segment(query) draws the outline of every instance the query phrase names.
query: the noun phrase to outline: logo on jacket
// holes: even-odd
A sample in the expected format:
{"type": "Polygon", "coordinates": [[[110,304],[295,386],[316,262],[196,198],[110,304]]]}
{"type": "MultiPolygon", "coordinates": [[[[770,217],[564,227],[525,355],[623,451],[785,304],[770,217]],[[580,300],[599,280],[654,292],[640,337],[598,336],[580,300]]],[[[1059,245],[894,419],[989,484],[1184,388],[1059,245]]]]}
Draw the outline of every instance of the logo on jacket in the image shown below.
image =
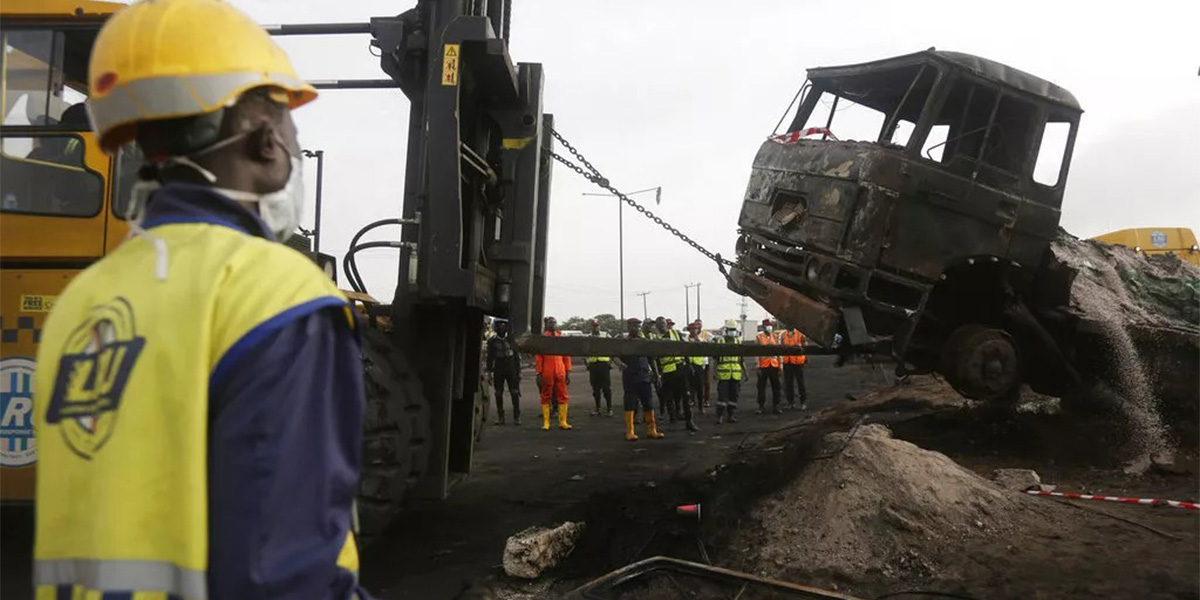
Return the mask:
{"type": "Polygon", "coordinates": [[[116,421],[121,400],[131,372],[145,344],[145,338],[137,335],[132,307],[126,299],[118,297],[113,302],[93,308],[86,320],[70,334],[62,352],[56,379],[47,411],[47,423],[59,426],[66,444],[83,458],[90,459],[111,437],[116,421]]]}

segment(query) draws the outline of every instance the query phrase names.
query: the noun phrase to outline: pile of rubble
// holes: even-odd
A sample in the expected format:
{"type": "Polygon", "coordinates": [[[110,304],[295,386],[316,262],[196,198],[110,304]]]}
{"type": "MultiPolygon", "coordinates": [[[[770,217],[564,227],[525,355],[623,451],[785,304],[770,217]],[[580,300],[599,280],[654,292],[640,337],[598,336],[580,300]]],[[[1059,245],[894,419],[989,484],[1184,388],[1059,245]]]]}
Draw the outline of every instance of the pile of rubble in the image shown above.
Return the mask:
{"type": "Polygon", "coordinates": [[[731,546],[742,549],[746,566],[755,565],[761,575],[831,587],[851,585],[857,593],[890,591],[896,582],[956,580],[963,575],[960,562],[997,540],[1019,536],[1022,529],[1056,527],[1062,519],[1074,517],[1054,506],[1008,490],[965,469],[944,455],[895,439],[883,425],[869,424],[850,432],[830,434],[825,439],[821,454],[797,477],[756,506],[752,515],[757,524],[740,531],[731,546]]]}

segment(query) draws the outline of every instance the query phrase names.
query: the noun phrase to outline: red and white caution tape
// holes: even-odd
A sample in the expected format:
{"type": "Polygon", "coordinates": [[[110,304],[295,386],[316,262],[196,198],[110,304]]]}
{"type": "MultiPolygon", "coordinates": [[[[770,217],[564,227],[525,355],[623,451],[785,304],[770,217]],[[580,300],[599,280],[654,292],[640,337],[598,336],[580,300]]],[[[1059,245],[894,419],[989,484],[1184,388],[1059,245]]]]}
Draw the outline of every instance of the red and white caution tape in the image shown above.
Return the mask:
{"type": "Polygon", "coordinates": [[[1050,492],[1035,490],[1026,490],[1025,493],[1037,496],[1049,496],[1073,499],[1108,501],[1132,504],[1168,506],[1200,511],[1199,503],[1160,499],[1133,498],[1070,493],[1050,492]]]}
{"type": "Polygon", "coordinates": [[[821,134],[835,141],[839,140],[829,129],[821,127],[813,127],[802,130],[791,132],[774,136],[769,139],[782,144],[796,143],[801,139],[813,135],[821,134]]]}

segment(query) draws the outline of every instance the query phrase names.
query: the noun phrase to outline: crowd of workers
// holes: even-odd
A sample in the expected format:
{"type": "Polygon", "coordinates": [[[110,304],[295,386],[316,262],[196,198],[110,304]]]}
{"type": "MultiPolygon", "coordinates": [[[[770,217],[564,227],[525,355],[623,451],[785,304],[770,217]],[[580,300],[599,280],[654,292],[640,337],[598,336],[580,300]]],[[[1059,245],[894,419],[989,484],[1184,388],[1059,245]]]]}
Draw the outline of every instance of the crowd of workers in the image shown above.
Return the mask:
{"type": "MultiPolygon", "coordinates": [[[[741,385],[746,377],[746,358],[738,356],[673,356],[655,357],[627,355],[619,356],[589,356],[585,358],[594,405],[591,417],[613,416],[611,371],[614,364],[621,373],[626,440],[636,441],[635,425],[640,412],[649,438],[663,438],[657,424],[660,417],[666,417],[671,424],[681,420],[688,432],[698,432],[695,414],[703,414],[711,404],[712,381],[716,380],[715,424],[736,423],[741,385]]],[[[804,376],[806,355],[761,356],[757,359],[757,414],[780,414],[784,409],[782,401],[786,397],[787,409],[807,409],[807,397],[804,376]],[[771,391],[770,405],[766,404],[768,386],[771,391]]],[[[520,425],[520,357],[512,345],[506,320],[496,319],[493,334],[487,341],[487,375],[493,387],[498,414],[496,424],[506,424],[504,389],[509,391],[514,425],[520,425]]],[[[535,355],[535,370],[544,430],[549,430],[555,419],[560,429],[571,430],[568,414],[572,357],[557,355],[535,355]]],[[[727,320],[717,336],[705,330],[701,319],[688,323],[686,336],[675,328],[674,320],[660,316],[653,320],[627,319],[625,338],[740,344],[742,333],[737,320],[727,320]]],[[[776,332],[773,320],[764,318],[754,343],[761,345],[804,346],[805,336],[795,328],[776,332]]],[[[554,316],[544,318],[543,336],[562,336],[554,316]]],[[[598,319],[592,319],[588,336],[607,337],[598,319]]]]}

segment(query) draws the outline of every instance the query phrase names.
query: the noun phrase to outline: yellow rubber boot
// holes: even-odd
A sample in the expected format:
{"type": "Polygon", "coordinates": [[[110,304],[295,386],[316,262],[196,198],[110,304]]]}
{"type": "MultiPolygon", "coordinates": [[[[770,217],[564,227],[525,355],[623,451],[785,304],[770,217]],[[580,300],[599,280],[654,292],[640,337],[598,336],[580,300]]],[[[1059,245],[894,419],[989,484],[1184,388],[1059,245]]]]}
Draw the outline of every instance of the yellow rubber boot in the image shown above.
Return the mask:
{"type": "Polygon", "coordinates": [[[567,422],[568,410],[568,403],[561,403],[559,406],[559,428],[563,430],[569,430],[573,427],[567,422]]]}
{"type": "Polygon", "coordinates": [[[666,436],[657,430],[656,421],[656,415],[654,411],[648,411],[646,412],[647,434],[651,439],[661,439],[666,436]]]}
{"type": "Polygon", "coordinates": [[[542,430],[547,431],[550,429],[550,404],[542,404],[541,407],[543,418],[543,423],[542,430]]]}
{"type": "Polygon", "coordinates": [[[637,441],[638,438],[635,432],[635,411],[626,411],[624,414],[626,433],[625,438],[628,441],[637,441]]]}

